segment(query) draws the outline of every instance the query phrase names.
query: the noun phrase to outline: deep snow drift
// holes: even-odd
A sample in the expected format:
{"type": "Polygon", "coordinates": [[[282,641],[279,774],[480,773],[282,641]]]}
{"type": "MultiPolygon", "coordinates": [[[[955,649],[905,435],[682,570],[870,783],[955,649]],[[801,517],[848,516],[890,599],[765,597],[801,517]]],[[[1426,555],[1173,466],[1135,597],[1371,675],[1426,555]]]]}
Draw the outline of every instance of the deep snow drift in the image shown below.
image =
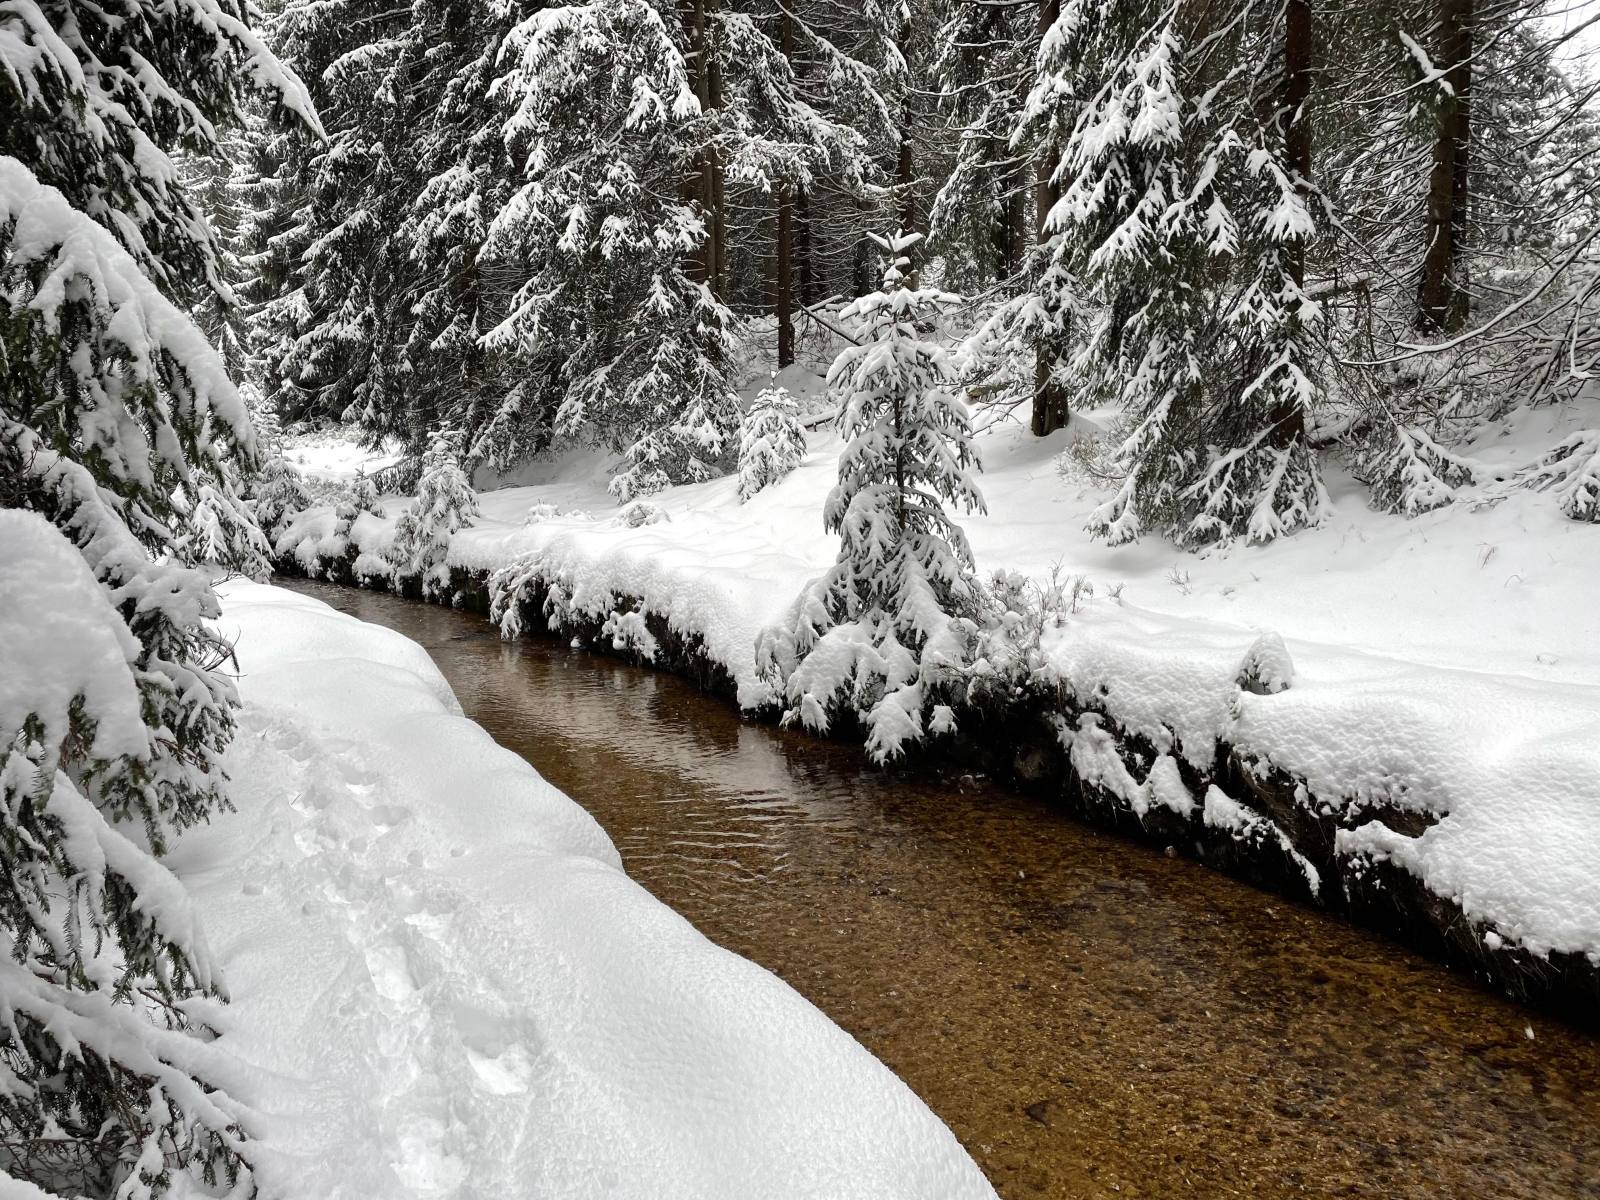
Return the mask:
{"type": "Polygon", "coordinates": [[[592,818],[464,716],[425,651],[405,638],[280,589],[233,581],[223,587],[223,629],[237,640],[244,711],[228,764],[237,811],[183,837],[167,861],[190,886],[233,997],[219,1047],[244,1064],[227,1086],[252,1107],[257,1178],[285,1198],[427,1197],[860,1198],[988,1197],[994,1193],[951,1134],[896,1077],[776,976],[712,944],[624,875],[613,845],[592,818]]]}
{"type": "MultiPolygon", "coordinates": [[[[1041,440],[1012,423],[979,436],[987,514],[963,518],[981,570],[1085,577],[1096,592],[1045,639],[1043,675],[1158,747],[1207,769],[1220,739],[1306,781],[1312,805],[1341,815],[1340,853],[1392,860],[1461,908],[1489,945],[1600,955],[1600,527],[1563,518],[1549,493],[1516,486],[1516,472],[1575,428],[1600,426],[1600,402],[1514,413],[1468,446],[1489,482],[1462,490],[1457,503],[1410,520],[1371,510],[1364,486],[1330,464],[1334,513],[1327,525],[1267,545],[1192,556],[1157,538],[1115,549],[1087,538],[1084,519],[1106,493],[1087,475],[1057,469],[1062,452],[1076,439],[1106,436],[1104,415],[1075,416],[1071,428],[1041,440]],[[1278,695],[1255,695],[1238,687],[1241,665],[1264,633],[1282,636],[1294,685],[1278,695]],[[1386,806],[1435,822],[1409,837],[1362,814],[1386,806]]],[[[451,540],[450,563],[486,572],[525,560],[559,583],[567,610],[604,618],[628,595],[702,644],[730,672],[746,707],[771,699],[754,666],[754,640],[835,557],[838,541],[822,532],[822,503],[835,478],[838,438],[826,430],[811,434],[809,460],[784,480],[741,505],[731,476],[654,496],[663,519],[631,526],[604,492],[608,459],[591,451],[531,464],[480,497],[483,519],[451,540]]],[[[278,543],[309,568],[346,552],[327,509],[304,514],[278,543]]],[[[1172,793],[1175,770],[1118,783],[1131,807],[1157,800],[1228,826],[1229,814],[1203,796],[1172,793]]],[[[363,515],[352,529],[362,571],[378,572],[403,498],[388,500],[389,520],[363,515]]],[[[1069,728],[1075,761],[1093,768],[1094,738],[1069,728]]],[[[786,380],[814,400],[818,381],[791,367],[786,380]]]]}

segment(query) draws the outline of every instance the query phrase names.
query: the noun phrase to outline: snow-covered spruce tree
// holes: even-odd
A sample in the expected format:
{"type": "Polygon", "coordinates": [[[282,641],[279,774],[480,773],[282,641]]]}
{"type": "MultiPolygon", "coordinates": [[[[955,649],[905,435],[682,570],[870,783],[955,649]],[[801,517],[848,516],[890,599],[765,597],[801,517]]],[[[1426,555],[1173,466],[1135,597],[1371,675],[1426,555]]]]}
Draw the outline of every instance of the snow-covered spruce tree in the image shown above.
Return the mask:
{"type": "Polygon", "coordinates": [[[728,380],[734,316],[705,283],[692,282],[685,268],[708,234],[695,208],[678,195],[692,149],[692,127],[703,119],[684,61],[659,10],[643,0],[597,0],[536,13],[516,28],[509,43],[515,62],[498,86],[517,106],[507,128],[514,154],[524,163],[525,183],[496,217],[489,235],[490,253],[527,262],[532,270],[505,320],[487,337],[490,345],[515,353],[529,376],[523,388],[557,397],[555,429],[566,436],[597,435],[625,458],[610,487],[620,501],[712,474],[738,424],[739,410],[728,380]]]}
{"type": "Polygon", "coordinates": [[[1173,530],[1181,542],[1193,545],[1244,539],[1261,543],[1323,522],[1329,506],[1317,454],[1307,433],[1325,394],[1325,359],[1318,341],[1324,308],[1307,290],[1306,266],[1321,236],[1313,213],[1322,206],[1312,181],[1311,137],[1313,21],[1309,0],[1241,2],[1233,35],[1222,39],[1245,69],[1231,95],[1226,87],[1195,104],[1194,111],[1207,135],[1193,178],[1198,182],[1214,171],[1226,184],[1240,239],[1214,359],[1223,366],[1212,385],[1205,417],[1206,461],[1180,495],[1187,523],[1173,530]]]}
{"type": "Polygon", "coordinates": [[[840,353],[829,373],[829,386],[842,403],[837,425],[847,441],[824,513],[826,527],[842,536],[838,562],[797,600],[791,625],[762,633],[757,658],[790,705],[784,719],[825,730],[841,703],[864,715],[870,753],[881,763],[899,754],[905,742],[952,728],[949,708],[937,703],[941,690],[966,664],[983,598],[965,535],[945,511],[945,503],[984,512],[983,500],[968,472],[978,464],[965,405],[948,390],[950,368],[945,350],[927,337],[935,318],[960,299],[945,292],[906,286],[907,251],[920,236],[902,233],[878,241],[890,257],[882,288],[846,308],[859,342],[840,353]]]}
{"type": "Polygon", "coordinates": [[[258,524],[251,506],[241,494],[244,490],[237,471],[231,464],[221,464],[213,477],[195,483],[178,497],[182,521],[175,551],[184,562],[264,582],[272,573],[271,547],[258,524]]]}
{"type": "Polygon", "coordinates": [[[8,1080],[0,1105],[0,1171],[68,1194],[146,1196],[165,1189],[179,1170],[235,1175],[243,1145],[232,1101],[203,1087],[205,1048],[186,1033],[203,1014],[193,997],[221,989],[181,887],[156,860],[178,832],[226,804],[220,760],[233,732],[234,690],[218,669],[231,650],[207,623],[220,614],[206,574],[183,565],[185,501],[235,465],[247,470],[254,451],[248,415],[213,348],[192,321],[166,298],[117,240],[14,158],[0,157],[0,344],[4,349],[0,410],[0,505],[28,513],[0,513],[6,532],[0,701],[0,925],[10,948],[0,993],[8,1018],[0,1043],[8,1080]]]}
{"type": "Polygon", "coordinates": [[[1237,0],[1223,12],[1122,1],[1105,5],[1069,0],[1040,45],[1039,73],[1023,124],[1069,130],[1054,177],[1059,196],[1044,220],[1052,266],[1037,294],[1042,307],[1081,314],[1070,375],[1082,403],[1116,403],[1123,411],[1123,440],[1114,455],[1126,478],[1119,492],[1091,516],[1090,529],[1119,543],[1156,530],[1188,546],[1244,538],[1264,541],[1320,520],[1326,504],[1316,459],[1306,437],[1306,413],[1319,397],[1313,334],[1321,309],[1303,288],[1306,248],[1315,234],[1306,125],[1309,79],[1307,12],[1299,0],[1237,0]],[[1231,64],[1218,78],[1210,75],[1219,61],[1231,64]]]}
{"type": "Polygon", "coordinates": [[[395,108],[383,85],[396,31],[405,29],[405,12],[388,5],[293,3],[272,21],[273,41],[314,86],[315,102],[328,118],[328,139],[297,138],[265,125],[258,133],[256,187],[266,207],[245,224],[245,234],[266,235],[266,242],[239,248],[253,275],[242,290],[254,300],[248,323],[255,381],[284,422],[339,422],[371,408],[403,411],[407,370],[400,353],[404,335],[394,330],[395,292],[408,276],[389,240],[405,209],[403,139],[394,140],[395,108]]]}
{"type": "Polygon", "coordinates": [[[1056,198],[1055,169],[1067,131],[1062,104],[1040,104],[1036,85],[1041,77],[1039,47],[1058,17],[1058,0],[1012,5],[946,0],[932,68],[951,137],[949,166],[935,196],[929,220],[931,252],[943,259],[951,281],[997,298],[962,347],[959,359],[963,380],[992,407],[1027,410],[1033,434],[1045,437],[1068,419],[1066,346],[1072,294],[1070,282],[1048,253],[1043,222],[1056,198]]]}
{"type": "Polygon", "coordinates": [[[741,421],[738,467],[738,493],[742,504],[761,490],[782,479],[800,465],[806,453],[806,435],[800,419],[799,405],[792,395],[774,379],[771,385],[761,391],[741,421]]]}
{"type": "Polygon", "coordinates": [[[267,540],[270,553],[275,553],[276,542],[294,516],[311,507],[315,502],[300,473],[286,458],[277,415],[263,402],[251,412],[257,437],[257,470],[249,477],[246,492],[257,525],[267,540]]]}
{"type": "Polygon", "coordinates": [[[1380,448],[1359,465],[1372,490],[1372,505],[1377,508],[1410,517],[1452,503],[1458,487],[1473,484],[1476,474],[1471,464],[1439,444],[1422,429],[1393,423],[1387,443],[1373,439],[1380,448]]]}
{"type": "Polygon", "coordinates": [[[381,518],[386,515],[378,500],[377,490],[371,478],[363,470],[359,470],[336,507],[334,533],[335,537],[347,538],[357,518],[365,511],[381,518]]]}
{"type": "Polygon", "coordinates": [[[234,1177],[241,1164],[237,1105],[204,1083],[213,1064],[201,1039],[205,995],[221,989],[180,884],[156,861],[177,833],[225,804],[221,758],[233,731],[234,689],[218,669],[231,651],[208,623],[220,613],[206,573],[182,564],[200,545],[185,521],[217,499],[238,519],[231,489],[254,465],[250,419],[218,355],[186,313],[228,301],[216,237],[173,162],[174,153],[211,154],[255,87],[316,128],[303,88],[259,43],[240,0],[130,0],[111,9],[70,0],[16,0],[0,13],[0,388],[0,503],[7,528],[4,619],[0,748],[0,926],[8,943],[0,1050],[7,1078],[0,1104],[0,1171],[62,1193],[141,1198],[177,1185],[180,1174],[234,1177]]]}
{"type": "Polygon", "coordinates": [[[1019,277],[1027,265],[1034,238],[1032,197],[1035,169],[1030,147],[1013,139],[1033,77],[1040,32],[1038,11],[1031,5],[1004,6],[952,0],[936,37],[932,73],[938,83],[942,109],[957,137],[951,166],[934,199],[929,218],[929,249],[944,260],[952,284],[972,291],[1019,277]]]}
{"type": "Polygon", "coordinates": [[[436,430],[424,458],[417,497],[398,520],[389,557],[397,579],[418,578],[425,597],[432,598],[442,594],[449,584],[448,549],[451,535],[470,525],[479,512],[475,493],[461,464],[462,436],[458,431],[436,430]]]}
{"type": "Polygon", "coordinates": [[[504,150],[505,102],[488,94],[502,67],[500,50],[520,10],[479,0],[429,0],[405,7],[351,0],[288,3],[272,25],[277,46],[309,77],[329,130],[329,145],[289,141],[267,129],[257,191],[265,208],[253,225],[253,324],[258,379],[287,419],[354,421],[372,443],[395,437],[414,458],[427,448],[430,430],[446,426],[465,430],[471,443],[515,381],[499,372],[499,357],[482,346],[482,335],[500,317],[516,286],[516,264],[497,264],[486,273],[479,259],[489,221],[513,188],[517,169],[504,150]]]}
{"type": "Polygon", "coordinates": [[[240,0],[129,0],[113,9],[79,0],[11,0],[0,14],[0,39],[7,68],[0,76],[0,154],[23,162],[41,183],[58,188],[70,204],[111,231],[142,268],[168,294],[191,304],[223,286],[216,238],[208,219],[180,183],[171,153],[180,145],[193,154],[210,153],[251,90],[263,89],[314,129],[317,119],[299,79],[280,65],[248,25],[247,5],[240,0]]]}

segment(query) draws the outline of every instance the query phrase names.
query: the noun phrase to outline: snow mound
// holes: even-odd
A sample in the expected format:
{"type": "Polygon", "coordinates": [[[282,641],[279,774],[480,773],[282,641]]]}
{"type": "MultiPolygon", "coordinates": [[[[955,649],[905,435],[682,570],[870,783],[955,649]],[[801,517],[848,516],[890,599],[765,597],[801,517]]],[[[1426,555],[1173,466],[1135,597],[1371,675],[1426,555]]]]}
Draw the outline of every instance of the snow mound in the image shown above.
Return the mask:
{"type": "MultiPolygon", "coordinates": [[[[1159,754],[1180,754],[1200,770],[1211,769],[1219,742],[1304,782],[1310,807],[1334,814],[1353,827],[1339,832],[1335,852],[1390,860],[1417,875],[1433,893],[1457,903],[1466,917],[1541,956],[1553,951],[1580,953],[1600,962],[1600,687],[1467,670],[1448,670],[1332,646],[1290,641],[1233,627],[1160,615],[1126,605],[1083,610],[1043,637],[1048,674],[1131,732],[1149,740],[1159,754]],[[1365,815],[1370,808],[1420,814],[1430,825],[1417,836],[1406,836],[1365,815]],[[1292,678],[1292,685],[1275,691],[1267,681],[1292,678]]],[[[1080,774],[1120,795],[1137,810],[1144,786],[1114,774],[1122,767],[1078,762],[1085,740],[1080,732],[1070,743],[1080,774]]],[[[1207,797],[1207,823],[1227,825],[1226,812],[1207,797]]]]}
{"type": "Polygon", "coordinates": [[[193,889],[235,994],[220,1044],[254,1069],[246,1094],[258,1109],[257,1180],[287,1198],[511,1196],[916,1198],[993,1196],[993,1191],[947,1129],[886,1068],[774,975],[714,945],[625,876],[612,843],[590,816],[464,717],[425,653],[409,640],[284,591],[238,581],[224,585],[224,631],[237,636],[245,711],[229,764],[238,813],[186,837],[171,858],[193,889]]]}

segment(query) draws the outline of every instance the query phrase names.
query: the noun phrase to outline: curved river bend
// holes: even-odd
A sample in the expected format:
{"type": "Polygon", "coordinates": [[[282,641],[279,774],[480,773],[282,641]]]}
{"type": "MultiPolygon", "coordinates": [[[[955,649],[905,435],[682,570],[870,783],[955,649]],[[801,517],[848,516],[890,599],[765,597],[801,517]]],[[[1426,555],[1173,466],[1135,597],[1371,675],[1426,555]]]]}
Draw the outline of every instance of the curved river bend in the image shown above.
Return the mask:
{"type": "Polygon", "coordinates": [[[948,1123],[1006,1199],[1257,1196],[1600,1199],[1600,1042],[1498,999],[1445,968],[1321,914],[1301,909],[1188,862],[1085,828],[1045,806],[954,772],[873,770],[857,748],[749,723],[687,682],[539,639],[507,643],[479,616],[329,585],[281,580],[346,612],[396,629],[426,646],[472,718],[594,814],[620,849],[629,874],[717,942],[780,974],[895,1071],[948,1123]]]}

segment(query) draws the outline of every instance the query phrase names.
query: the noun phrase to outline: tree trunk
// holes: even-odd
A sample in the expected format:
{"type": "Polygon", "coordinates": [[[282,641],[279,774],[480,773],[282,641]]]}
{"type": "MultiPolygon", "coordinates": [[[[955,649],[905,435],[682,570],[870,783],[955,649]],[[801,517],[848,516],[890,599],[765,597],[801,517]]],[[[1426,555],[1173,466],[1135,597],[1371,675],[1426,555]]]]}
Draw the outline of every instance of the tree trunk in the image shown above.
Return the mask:
{"type": "MultiPolygon", "coordinates": [[[[1281,106],[1283,116],[1286,165],[1294,180],[1296,190],[1303,202],[1310,197],[1311,154],[1310,127],[1306,110],[1312,87],[1312,14],[1308,0],[1286,0],[1285,53],[1281,106]]],[[[1290,273],[1297,288],[1304,284],[1305,248],[1302,239],[1296,238],[1290,248],[1290,273]]]]}
{"type": "Polygon", "coordinates": [[[797,194],[795,208],[795,252],[801,305],[808,307],[817,301],[813,271],[812,233],[808,191],[802,188],[797,194]]]}
{"type": "Polygon", "coordinates": [[[1027,169],[1025,163],[1019,165],[1011,181],[1005,216],[1003,259],[1003,273],[1005,277],[1012,277],[1022,270],[1026,261],[1028,241],[1027,218],[1027,169]]]}
{"type": "MultiPolygon", "coordinates": [[[[786,185],[778,189],[776,267],[777,362],[780,369],[793,364],[795,357],[795,335],[792,319],[792,276],[793,208],[791,191],[786,185]]],[[[792,20],[786,10],[780,14],[780,49],[785,58],[792,66],[794,49],[792,20]]]]}
{"type": "MultiPolygon", "coordinates": [[[[712,267],[709,280],[713,293],[720,299],[726,296],[727,241],[724,172],[718,151],[713,147],[709,153],[708,171],[710,184],[709,209],[712,217],[711,258],[712,267]]],[[[707,72],[710,109],[720,108],[722,103],[722,82],[719,64],[713,46],[707,72]]]]}
{"type": "Polygon", "coordinates": [[[780,189],[777,218],[776,306],[778,343],[778,365],[780,369],[795,363],[795,334],[792,319],[792,272],[791,257],[792,235],[792,206],[787,188],[780,189]]]}
{"type": "Polygon", "coordinates": [[[853,249],[852,276],[853,295],[858,298],[868,295],[876,288],[872,270],[872,243],[865,235],[868,212],[866,202],[858,196],[856,203],[858,232],[853,249]]]}
{"type": "Polygon", "coordinates": [[[916,200],[914,192],[914,165],[913,148],[909,130],[904,124],[899,131],[899,146],[896,179],[896,187],[899,197],[899,226],[903,232],[912,232],[916,226],[916,200]]]}
{"type": "MultiPolygon", "coordinates": [[[[684,183],[684,197],[698,206],[706,229],[705,240],[691,259],[690,276],[700,282],[706,283],[717,297],[723,296],[725,279],[725,227],[722,168],[715,147],[704,147],[693,158],[690,175],[684,183]]],[[[688,0],[682,11],[690,48],[692,86],[703,112],[709,112],[721,103],[721,78],[715,55],[708,9],[716,0],[688,0]]]]}
{"type": "MultiPolygon", "coordinates": [[[[1313,38],[1312,12],[1308,0],[1287,0],[1285,12],[1285,52],[1280,104],[1286,168],[1303,203],[1309,202],[1312,153],[1308,103],[1311,95],[1313,38]]],[[[1299,403],[1282,403],[1269,414],[1273,430],[1271,441],[1280,448],[1304,437],[1305,412],[1299,403]]],[[[1288,260],[1288,273],[1296,289],[1303,287],[1305,268],[1305,246],[1303,238],[1295,237],[1285,249],[1288,260]]],[[[1291,320],[1298,324],[1298,300],[1291,305],[1291,320]]]]}
{"type": "MultiPolygon", "coordinates": [[[[1053,376],[1052,368],[1056,349],[1041,337],[1036,347],[1035,379],[1030,429],[1035,436],[1045,436],[1064,426],[1069,416],[1066,394],[1053,376]]],[[[1036,168],[1035,199],[1035,240],[1041,246],[1047,241],[1046,218],[1058,199],[1054,176],[1058,163],[1055,147],[1048,147],[1041,152],[1036,168]]],[[[1038,7],[1038,31],[1041,41],[1054,24],[1059,14],[1058,0],[1040,0],[1038,7]]]]}
{"type": "MultiPolygon", "coordinates": [[[[706,151],[697,150],[691,159],[682,187],[683,199],[698,209],[705,224],[705,236],[701,243],[688,257],[688,275],[697,282],[708,283],[711,275],[712,257],[710,247],[712,232],[710,215],[706,208],[707,180],[706,151]]],[[[707,41],[706,0],[684,0],[680,7],[688,45],[687,59],[691,85],[703,109],[708,105],[707,74],[708,52],[707,41]]]]}
{"type": "Polygon", "coordinates": [[[1471,59],[1473,51],[1473,0],[1441,0],[1438,66],[1445,68],[1444,82],[1449,84],[1452,94],[1438,96],[1437,122],[1426,210],[1426,246],[1418,304],[1418,326],[1425,332],[1454,333],[1465,325],[1469,312],[1469,296],[1462,259],[1466,221],[1470,196],[1468,172],[1471,125],[1471,59]]]}

